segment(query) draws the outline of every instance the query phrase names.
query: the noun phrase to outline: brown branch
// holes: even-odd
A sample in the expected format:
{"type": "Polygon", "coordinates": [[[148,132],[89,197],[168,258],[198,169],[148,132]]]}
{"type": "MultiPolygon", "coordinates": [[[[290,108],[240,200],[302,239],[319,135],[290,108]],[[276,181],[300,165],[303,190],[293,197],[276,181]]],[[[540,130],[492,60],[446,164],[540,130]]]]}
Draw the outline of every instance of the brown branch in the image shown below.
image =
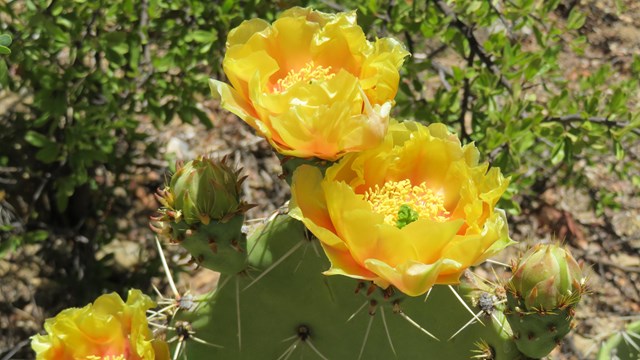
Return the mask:
{"type": "MultiPolygon", "coordinates": [[[[465,118],[467,113],[469,109],[469,98],[471,95],[471,86],[469,78],[465,76],[462,95],[461,104],[461,108],[460,115],[458,121],[460,125],[461,138],[466,141],[470,141],[470,135],[467,131],[465,122],[465,118]]],[[[467,66],[472,67],[473,63],[476,53],[472,48],[469,55],[467,58],[467,66]]]]}
{"type": "Polygon", "coordinates": [[[452,24],[464,35],[468,42],[471,51],[476,53],[481,61],[489,68],[494,75],[498,77],[501,84],[511,94],[513,94],[511,85],[502,74],[500,70],[491,58],[485,51],[482,45],[480,44],[475,35],[472,28],[459,19],[455,12],[445,4],[443,0],[434,0],[437,7],[448,17],[452,19],[452,24]]]}
{"type": "MultiPolygon", "coordinates": [[[[559,116],[549,116],[544,118],[543,121],[548,122],[553,122],[568,123],[568,124],[588,121],[594,123],[602,124],[611,127],[624,127],[630,125],[630,121],[618,120],[611,120],[605,117],[585,117],[580,114],[569,114],[571,115],[559,116]]],[[[634,128],[630,130],[635,134],[640,135],[640,128],[634,128]]]]}

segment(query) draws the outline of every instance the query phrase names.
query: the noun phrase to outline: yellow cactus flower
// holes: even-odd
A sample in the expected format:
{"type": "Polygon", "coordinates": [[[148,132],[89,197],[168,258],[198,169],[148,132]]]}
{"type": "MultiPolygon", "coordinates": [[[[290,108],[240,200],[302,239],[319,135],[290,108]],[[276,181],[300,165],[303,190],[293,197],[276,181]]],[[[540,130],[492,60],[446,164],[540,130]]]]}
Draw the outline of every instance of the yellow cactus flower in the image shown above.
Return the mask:
{"type": "Polygon", "coordinates": [[[103,295],[97,298],[94,303],[81,308],[73,308],[65,309],[56,316],[45,321],[44,327],[47,335],[34,335],[31,344],[38,360],[66,360],[71,359],[94,360],[169,360],[169,350],[165,341],[153,340],[146,318],[146,311],[156,306],[149,297],[134,289],[129,291],[126,304],[117,293],[103,295]]]}
{"type": "Polygon", "coordinates": [[[383,139],[388,126],[389,112],[398,89],[399,75],[398,70],[408,53],[398,41],[390,38],[381,38],[372,43],[367,40],[363,31],[357,24],[355,11],[335,14],[328,14],[305,8],[296,7],[283,12],[272,25],[259,18],[245,21],[228,34],[223,69],[231,85],[211,79],[210,84],[213,95],[220,98],[223,107],[237,115],[263,135],[280,154],[302,158],[313,157],[334,161],[346,153],[359,151],[377,146],[383,139]]]}
{"type": "Polygon", "coordinates": [[[479,164],[479,153],[473,144],[462,146],[456,135],[449,133],[444,124],[433,124],[428,127],[414,122],[393,123],[384,141],[379,147],[359,153],[349,154],[326,170],[324,177],[317,168],[305,165],[295,170],[292,185],[292,216],[302,221],[320,241],[331,263],[331,268],[324,274],[331,275],[338,274],[364,280],[370,280],[382,288],[392,285],[407,295],[416,296],[425,293],[435,284],[455,284],[464,270],[485,260],[510,244],[505,213],[494,207],[509,184],[497,167],[489,169],[488,164],[479,164]]]}

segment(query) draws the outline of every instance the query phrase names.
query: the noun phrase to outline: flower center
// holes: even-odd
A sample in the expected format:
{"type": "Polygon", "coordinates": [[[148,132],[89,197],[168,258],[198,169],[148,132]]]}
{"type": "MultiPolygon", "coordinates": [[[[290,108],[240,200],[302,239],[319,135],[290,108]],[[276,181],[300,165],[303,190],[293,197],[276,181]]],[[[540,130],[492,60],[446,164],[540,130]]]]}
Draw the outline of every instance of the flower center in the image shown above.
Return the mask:
{"type": "Polygon", "coordinates": [[[335,76],[335,74],[331,73],[331,67],[324,67],[320,65],[315,65],[313,61],[309,61],[305,66],[298,70],[290,70],[284,78],[279,79],[274,87],[274,92],[279,93],[286,91],[287,89],[296,84],[302,82],[310,84],[314,82],[328,80],[335,76]]]}
{"type": "Polygon", "coordinates": [[[127,359],[124,354],[120,355],[111,355],[103,356],[91,355],[87,356],[87,360],[125,360],[127,359]]]}
{"type": "Polygon", "coordinates": [[[385,216],[385,222],[400,228],[420,218],[424,218],[442,222],[447,220],[450,214],[444,206],[444,194],[431,190],[424,182],[414,187],[409,180],[403,180],[398,182],[392,181],[386,182],[382,187],[376,186],[366,191],[364,195],[364,199],[371,204],[373,211],[385,216]]]}

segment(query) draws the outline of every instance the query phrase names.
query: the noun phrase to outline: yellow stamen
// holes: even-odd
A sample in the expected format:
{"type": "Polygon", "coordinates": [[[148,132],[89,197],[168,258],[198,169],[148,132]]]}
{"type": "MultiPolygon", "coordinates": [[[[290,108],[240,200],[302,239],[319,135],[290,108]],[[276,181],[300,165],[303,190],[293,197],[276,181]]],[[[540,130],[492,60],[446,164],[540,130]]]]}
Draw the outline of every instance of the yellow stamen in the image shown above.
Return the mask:
{"type": "Polygon", "coordinates": [[[87,360],[126,360],[126,359],[125,355],[111,355],[105,356],[89,355],[91,356],[87,356],[87,360]]]}
{"type": "Polygon", "coordinates": [[[274,87],[274,92],[279,93],[286,90],[295,84],[300,82],[311,83],[330,79],[336,75],[330,72],[332,67],[324,67],[320,65],[315,65],[313,61],[309,61],[305,66],[298,70],[290,70],[284,78],[279,79],[274,87]]]}
{"type": "Polygon", "coordinates": [[[403,180],[398,182],[392,181],[386,182],[381,188],[377,185],[365,192],[364,199],[370,203],[374,211],[385,216],[385,222],[395,226],[398,220],[398,211],[402,205],[407,205],[412,209],[418,213],[418,218],[424,218],[442,222],[447,220],[450,214],[444,206],[444,194],[431,190],[424,182],[414,187],[409,180],[403,180]]]}

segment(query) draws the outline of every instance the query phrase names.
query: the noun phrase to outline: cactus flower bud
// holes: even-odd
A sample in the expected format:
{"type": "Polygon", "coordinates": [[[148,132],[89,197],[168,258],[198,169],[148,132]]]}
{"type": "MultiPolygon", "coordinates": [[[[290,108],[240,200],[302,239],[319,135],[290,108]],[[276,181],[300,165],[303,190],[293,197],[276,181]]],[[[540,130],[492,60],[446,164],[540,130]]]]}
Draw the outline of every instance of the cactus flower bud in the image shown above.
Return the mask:
{"type": "Polygon", "coordinates": [[[206,225],[212,220],[221,220],[235,214],[241,206],[240,197],[240,185],[242,181],[238,176],[238,172],[234,170],[224,162],[216,162],[204,157],[200,157],[179,168],[172,178],[169,186],[170,192],[165,199],[175,210],[179,211],[187,224],[192,224],[200,222],[206,225]]]}
{"type": "Polygon", "coordinates": [[[557,245],[540,245],[529,250],[515,266],[509,286],[523,299],[525,308],[529,310],[551,310],[557,308],[562,308],[578,301],[583,292],[585,279],[581,268],[568,251],[557,245]]]}
{"type": "Polygon", "coordinates": [[[224,160],[217,162],[205,157],[200,157],[179,167],[166,188],[159,191],[157,197],[162,206],[158,216],[152,218],[151,228],[159,234],[169,237],[172,242],[180,244],[190,252],[195,262],[210,269],[225,273],[233,273],[242,270],[246,264],[245,238],[241,231],[245,211],[253,206],[240,201],[241,184],[244,178],[239,176],[239,171],[232,169],[224,160]]]}
{"type": "Polygon", "coordinates": [[[553,349],[571,329],[575,306],[579,301],[586,288],[586,281],[581,267],[567,250],[557,245],[538,245],[528,251],[512,268],[513,274],[507,286],[507,306],[505,314],[512,329],[517,348],[526,356],[537,359],[542,358],[550,353],[553,349]]]}

